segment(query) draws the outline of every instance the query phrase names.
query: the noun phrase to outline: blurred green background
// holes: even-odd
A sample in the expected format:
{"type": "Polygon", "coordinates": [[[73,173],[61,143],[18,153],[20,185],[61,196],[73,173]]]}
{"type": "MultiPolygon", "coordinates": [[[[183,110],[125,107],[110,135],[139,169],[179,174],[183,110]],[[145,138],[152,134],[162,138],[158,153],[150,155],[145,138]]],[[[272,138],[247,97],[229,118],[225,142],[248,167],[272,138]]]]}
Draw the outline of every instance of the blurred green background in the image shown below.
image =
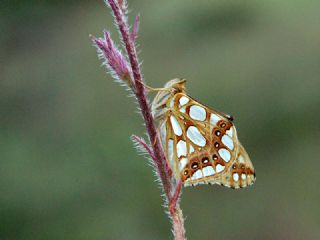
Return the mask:
{"type": "MultiPolygon", "coordinates": [[[[103,29],[111,29],[113,38],[117,38],[110,12],[101,1],[14,1],[2,0],[0,11],[0,198],[0,240],[77,239],[170,239],[170,224],[163,210],[159,189],[147,160],[137,154],[129,138],[131,134],[144,135],[144,128],[133,99],[106,74],[89,39],[89,33],[101,37],[103,29]]],[[[172,78],[183,77],[188,79],[188,93],[205,104],[234,116],[240,139],[249,153],[257,172],[257,181],[253,187],[237,191],[217,186],[204,186],[184,189],[182,200],[188,239],[294,239],[320,239],[320,196],[319,159],[320,129],[319,125],[320,85],[320,0],[301,1],[277,0],[245,1],[189,0],[163,1],[131,0],[130,22],[139,11],[142,20],[139,38],[140,52],[145,79],[150,86],[159,87],[172,78]]]]}

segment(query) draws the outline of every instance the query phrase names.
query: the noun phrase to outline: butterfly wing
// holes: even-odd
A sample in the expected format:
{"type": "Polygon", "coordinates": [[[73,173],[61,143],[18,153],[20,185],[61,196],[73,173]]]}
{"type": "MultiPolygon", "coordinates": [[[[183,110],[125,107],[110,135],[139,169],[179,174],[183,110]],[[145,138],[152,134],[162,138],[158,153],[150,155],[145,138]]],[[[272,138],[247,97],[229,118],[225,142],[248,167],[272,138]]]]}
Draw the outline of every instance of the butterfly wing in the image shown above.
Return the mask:
{"type": "Polygon", "coordinates": [[[184,93],[177,93],[167,103],[168,110],[160,125],[160,130],[162,142],[166,150],[166,154],[167,158],[176,178],[182,180],[185,186],[201,184],[219,184],[234,188],[243,187],[251,184],[254,172],[250,159],[242,146],[238,140],[236,130],[233,124],[226,115],[210,109],[191,98],[184,93]],[[240,159],[244,162],[240,165],[240,159]],[[242,170],[245,166],[245,171],[242,170]],[[246,176],[250,173],[252,175],[246,176]]]}
{"type": "Polygon", "coordinates": [[[227,185],[229,184],[231,188],[241,188],[252,185],[254,183],[255,179],[255,172],[253,166],[249,157],[246,151],[242,145],[243,144],[239,143],[239,151],[237,157],[231,167],[226,173],[221,180],[221,183],[227,185]]]}

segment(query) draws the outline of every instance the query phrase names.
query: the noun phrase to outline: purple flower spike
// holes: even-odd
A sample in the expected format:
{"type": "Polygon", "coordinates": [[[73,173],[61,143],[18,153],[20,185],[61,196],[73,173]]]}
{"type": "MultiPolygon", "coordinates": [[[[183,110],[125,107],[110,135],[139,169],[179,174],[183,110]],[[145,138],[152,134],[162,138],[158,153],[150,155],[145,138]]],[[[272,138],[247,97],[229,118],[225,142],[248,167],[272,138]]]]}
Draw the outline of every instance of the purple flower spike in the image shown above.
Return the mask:
{"type": "Polygon", "coordinates": [[[135,19],[135,20],[132,31],[130,36],[132,41],[135,42],[138,36],[139,29],[140,23],[140,15],[137,15],[135,19]]]}
{"type": "MultiPolygon", "coordinates": [[[[127,0],[113,0],[112,2],[116,4],[117,4],[123,15],[127,15],[128,11],[128,7],[127,0]]],[[[106,5],[110,7],[110,2],[109,0],[105,0],[103,1],[107,4],[106,5]]]]}
{"type": "Polygon", "coordinates": [[[105,60],[103,64],[113,73],[114,78],[118,80],[129,81],[130,86],[132,82],[132,76],[131,69],[129,66],[129,64],[125,58],[115,45],[111,38],[109,33],[108,32],[104,32],[104,38],[93,38],[93,41],[98,49],[99,55],[99,56],[105,60]]]}
{"type": "Polygon", "coordinates": [[[127,2],[126,0],[118,0],[118,3],[120,8],[122,12],[126,15],[128,11],[127,2]]]}

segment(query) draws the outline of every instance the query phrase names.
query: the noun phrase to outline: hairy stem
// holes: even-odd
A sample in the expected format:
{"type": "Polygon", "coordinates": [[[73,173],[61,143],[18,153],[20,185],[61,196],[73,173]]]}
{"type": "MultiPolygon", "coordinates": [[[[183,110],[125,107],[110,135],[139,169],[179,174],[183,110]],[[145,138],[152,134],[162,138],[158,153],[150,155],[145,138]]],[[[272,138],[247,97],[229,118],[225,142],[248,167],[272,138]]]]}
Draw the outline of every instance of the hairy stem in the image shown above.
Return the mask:
{"type": "Polygon", "coordinates": [[[156,161],[156,159],[154,155],[153,151],[150,147],[144,140],[144,139],[139,137],[135,135],[132,135],[132,138],[135,143],[139,144],[139,146],[143,148],[149,155],[152,159],[154,161],[156,161]]]}
{"type": "Polygon", "coordinates": [[[183,216],[182,211],[180,208],[179,204],[177,204],[175,208],[175,212],[171,214],[173,225],[173,232],[175,239],[176,240],[183,240],[187,239],[185,237],[184,220],[183,216]]]}
{"type": "Polygon", "coordinates": [[[184,221],[181,209],[177,203],[181,190],[181,182],[176,187],[171,177],[170,169],[168,166],[163,148],[155,126],[148,100],[146,91],[143,82],[143,80],[134,40],[131,36],[127,22],[126,17],[120,7],[118,2],[115,0],[107,0],[112,10],[118,27],[121,34],[122,40],[125,45],[126,50],[130,63],[132,69],[134,86],[134,92],[138,101],[145,123],[147,132],[149,136],[153,152],[153,157],[156,168],[161,181],[162,185],[169,207],[169,211],[173,226],[173,232],[176,240],[184,240],[185,238],[184,221]]]}
{"type": "Polygon", "coordinates": [[[158,135],[156,129],[147,98],[142,76],[139,63],[136,49],[134,43],[130,37],[129,28],[125,19],[119,6],[115,0],[108,0],[108,1],[116,19],[116,22],[118,27],[128,55],[132,70],[134,79],[135,89],[135,94],[139,104],[146,126],[147,131],[152,145],[154,154],[156,159],[155,163],[156,163],[158,173],[161,179],[164,190],[166,195],[170,197],[171,189],[170,178],[168,174],[165,155],[158,135]]]}

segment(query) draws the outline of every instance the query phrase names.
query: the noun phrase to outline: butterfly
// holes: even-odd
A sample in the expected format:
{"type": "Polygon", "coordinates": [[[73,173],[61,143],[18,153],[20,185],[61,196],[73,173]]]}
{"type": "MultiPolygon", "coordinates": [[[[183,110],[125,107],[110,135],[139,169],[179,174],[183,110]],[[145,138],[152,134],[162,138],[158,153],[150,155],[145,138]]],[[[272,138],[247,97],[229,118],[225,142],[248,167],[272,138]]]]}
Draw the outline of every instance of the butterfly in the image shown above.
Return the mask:
{"type": "Polygon", "coordinates": [[[158,131],[163,146],[166,152],[166,157],[170,167],[176,180],[182,182],[184,186],[194,186],[200,184],[218,184],[233,188],[240,188],[248,186],[254,183],[255,179],[255,172],[250,159],[246,151],[238,139],[237,132],[233,122],[233,118],[230,116],[212,109],[198,102],[186,94],[185,87],[186,83],[186,79],[173,79],[160,89],[154,99],[151,106],[153,116],[158,125],[158,131]]]}

